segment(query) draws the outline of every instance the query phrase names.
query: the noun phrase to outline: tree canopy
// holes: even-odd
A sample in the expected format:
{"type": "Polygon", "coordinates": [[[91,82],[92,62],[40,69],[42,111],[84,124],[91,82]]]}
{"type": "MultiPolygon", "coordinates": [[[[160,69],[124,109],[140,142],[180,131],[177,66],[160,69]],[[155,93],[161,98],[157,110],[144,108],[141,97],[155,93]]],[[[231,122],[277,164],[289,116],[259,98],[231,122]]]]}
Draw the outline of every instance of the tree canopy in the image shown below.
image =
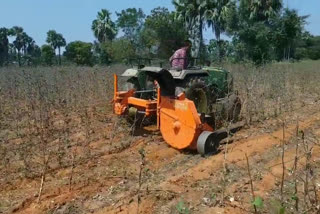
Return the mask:
{"type": "Polygon", "coordinates": [[[190,39],[193,44],[192,49],[192,53],[193,57],[199,57],[201,50],[203,46],[203,31],[205,19],[205,14],[207,7],[207,1],[205,0],[173,0],[173,3],[176,9],[176,18],[182,21],[183,21],[185,27],[188,32],[189,36],[189,41],[190,39]]]}
{"type": "Polygon", "coordinates": [[[93,45],[90,43],[88,43],[80,41],[70,42],[66,47],[66,51],[64,53],[67,59],[79,65],[92,65],[93,63],[93,54],[92,49],[93,45]]]}
{"type": "Polygon", "coordinates": [[[52,46],[48,45],[43,45],[41,48],[41,55],[43,63],[47,65],[53,65],[53,61],[55,56],[54,48],[53,50],[52,46]]]}
{"type": "Polygon", "coordinates": [[[160,58],[168,58],[172,55],[174,51],[182,46],[184,40],[188,38],[188,32],[184,29],[183,25],[183,21],[175,19],[175,12],[170,12],[167,8],[159,7],[152,10],[150,15],[146,17],[145,23],[145,27],[142,33],[142,44],[148,49],[150,54],[154,54],[160,58]],[[153,48],[157,50],[155,54],[152,50],[153,48]]]}
{"type": "Polygon", "coordinates": [[[59,63],[60,66],[61,64],[61,47],[65,47],[66,45],[66,41],[63,36],[63,35],[58,33],[54,30],[51,30],[47,32],[47,43],[51,45],[54,50],[58,49],[59,63]]]}
{"type": "Polygon", "coordinates": [[[124,37],[132,41],[135,41],[143,27],[145,15],[142,9],[140,7],[139,9],[133,8],[129,8],[125,10],[123,10],[119,13],[116,13],[118,17],[117,21],[117,25],[124,33],[124,37]]]}
{"type": "Polygon", "coordinates": [[[94,33],[94,35],[97,39],[100,42],[104,42],[113,40],[116,36],[118,31],[115,23],[111,18],[111,14],[108,10],[104,9],[102,9],[99,13],[98,11],[97,18],[92,22],[92,26],[91,28],[94,33]]]}
{"type": "Polygon", "coordinates": [[[153,8],[148,15],[140,8],[128,8],[116,13],[116,17],[114,21],[110,11],[106,9],[97,12],[97,16],[92,22],[91,29],[96,39],[91,43],[79,41],[73,41],[68,44],[62,34],[52,30],[47,31],[46,45],[40,48],[33,39],[19,25],[11,28],[0,28],[0,66],[12,64],[27,65],[35,65],[41,63],[48,65],[57,64],[67,61],[81,65],[106,64],[124,62],[126,58],[145,57],[166,60],[178,49],[182,47],[184,40],[189,39],[193,43],[192,48],[193,56],[202,58],[202,62],[210,60],[218,64],[224,61],[236,62],[249,61],[259,65],[273,61],[309,59],[320,59],[320,41],[319,36],[312,35],[304,29],[309,16],[301,16],[297,10],[284,8],[281,0],[173,0],[174,12],[164,7],[153,8]],[[214,39],[208,41],[203,38],[203,30],[210,32],[214,39]],[[62,57],[63,46],[65,51],[62,57]]]}

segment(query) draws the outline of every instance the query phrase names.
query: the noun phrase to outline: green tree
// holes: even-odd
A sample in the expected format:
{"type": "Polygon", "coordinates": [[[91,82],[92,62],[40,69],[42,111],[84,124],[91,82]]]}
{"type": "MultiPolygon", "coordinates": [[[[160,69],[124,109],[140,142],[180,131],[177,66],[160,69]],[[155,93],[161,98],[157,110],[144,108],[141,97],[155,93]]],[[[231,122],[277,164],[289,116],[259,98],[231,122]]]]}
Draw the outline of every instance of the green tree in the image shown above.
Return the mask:
{"type": "Polygon", "coordinates": [[[94,41],[93,46],[93,57],[95,61],[95,63],[104,64],[110,64],[111,62],[111,58],[109,54],[109,53],[105,47],[104,49],[104,44],[107,43],[111,43],[109,42],[100,43],[96,41],[94,41]]]}
{"type": "Polygon", "coordinates": [[[34,41],[30,43],[27,48],[27,55],[25,56],[28,64],[36,65],[40,63],[41,61],[41,49],[34,41]]]}
{"type": "Polygon", "coordinates": [[[57,39],[58,54],[59,58],[59,65],[61,65],[61,47],[65,47],[67,43],[62,34],[58,34],[57,39]]]}
{"type": "Polygon", "coordinates": [[[268,27],[264,24],[261,22],[257,22],[251,26],[246,29],[240,30],[239,33],[239,42],[243,43],[243,44],[245,48],[246,58],[253,61],[255,64],[259,65],[270,61],[273,59],[274,55],[272,40],[273,31],[272,28],[268,27]]]}
{"type": "Polygon", "coordinates": [[[222,50],[223,41],[221,41],[221,34],[225,32],[227,28],[228,22],[230,18],[235,12],[236,5],[234,1],[230,0],[206,0],[206,6],[205,17],[207,21],[208,26],[211,27],[214,34],[217,42],[217,47],[216,45],[217,50],[216,53],[218,57],[218,60],[221,61],[222,53],[223,55],[221,48],[222,50]]]}
{"type": "Polygon", "coordinates": [[[299,60],[300,59],[309,59],[316,60],[320,59],[320,36],[313,36],[308,32],[304,32],[302,35],[301,39],[297,42],[297,47],[296,51],[295,58],[299,60]]]}
{"type": "Polygon", "coordinates": [[[108,41],[111,41],[116,37],[117,33],[117,29],[116,25],[111,19],[111,14],[108,10],[104,9],[103,9],[99,12],[98,13],[97,18],[92,22],[92,26],[91,28],[94,33],[94,35],[98,40],[100,43],[108,41]]]}
{"type": "Polygon", "coordinates": [[[58,55],[59,59],[58,62],[60,66],[61,64],[61,47],[65,47],[66,45],[66,41],[63,36],[62,34],[58,33],[54,30],[51,30],[47,32],[47,40],[45,41],[51,45],[54,50],[58,49],[58,55]]]}
{"type": "Polygon", "coordinates": [[[130,58],[134,58],[135,56],[135,48],[131,41],[127,39],[121,38],[119,39],[117,39],[112,42],[103,43],[102,45],[102,49],[106,52],[107,52],[112,62],[123,62],[130,58]]]}
{"type": "Polygon", "coordinates": [[[9,43],[8,48],[8,63],[11,62],[15,62],[16,60],[17,55],[17,51],[14,45],[12,44],[14,43],[9,43]]]}
{"type": "Polygon", "coordinates": [[[14,47],[17,49],[18,60],[19,66],[20,66],[25,63],[28,65],[32,64],[31,63],[31,53],[32,49],[35,45],[35,41],[26,33],[22,30],[24,29],[20,27],[14,27],[11,29],[12,35],[16,36],[15,37],[15,39],[13,42],[14,47]]]}
{"type": "Polygon", "coordinates": [[[93,45],[90,43],[88,43],[80,41],[75,41],[70,43],[66,46],[66,50],[64,53],[67,59],[77,64],[78,65],[93,65],[93,51],[92,53],[93,45]]]}
{"type": "Polygon", "coordinates": [[[22,27],[15,26],[12,28],[12,32],[15,37],[15,40],[13,42],[14,47],[17,49],[18,61],[19,66],[21,66],[21,51],[24,46],[25,40],[25,34],[22,27]]]}
{"type": "MultiPolygon", "coordinates": [[[[155,54],[152,49],[157,46],[161,46],[161,44],[158,34],[154,28],[149,26],[150,27],[146,27],[140,32],[139,39],[139,44],[140,44],[142,49],[146,51],[146,53],[145,55],[149,56],[149,57],[155,54]]],[[[172,51],[171,51],[164,57],[167,57],[168,58],[172,51]]],[[[164,34],[159,34],[162,35],[164,34]]]]}
{"type": "Polygon", "coordinates": [[[150,55],[153,49],[157,49],[156,53],[158,57],[168,59],[173,53],[176,49],[180,48],[183,44],[184,40],[188,38],[188,34],[183,25],[183,20],[179,20],[175,19],[175,13],[170,11],[166,8],[159,7],[152,10],[150,15],[146,18],[145,22],[145,26],[141,34],[141,39],[143,44],[148,50],[150,55]]]}
{"type": "Polygon", "coordinates": [[[9,55],[9,42],[8,38],[9,34],[9,30],[6,28],[0,28],[0,65],[1,67],[4,63],[8,63],[9,55]]]}
{"type": "Polygon", "coordinates": [[[43,45],[41,48],[41,57],[43,62],[47,65],[52,65],[53,63],[53,62],[55,55],[54,48],[53,50],[52,46],[48,45],[43,45]]]}
{"type": "Polygon", "coordinates": [[[205,14],[207,7],[207,1],[203,0],[173,0],[173,3],[176,9],[176,17],[181,20],[183,20],[186,28],[188,32],[193,45],[192,48],[193,56],[195,57],[199,57],[199,55],[203,46],[203,31],[205,18],[205,14]]]}
{"type": "Polygon", "coordinates": [[[22,50],[24,56],[26,56],[28,54],[27,50],[29,46],[32,46],[35,42],[31,37],[24,32],[22,34],[23,45],[22,50]]]}
{"type": "Polygon", "coordinates": [[[306,19],[309,16],[299,16],[297,10],[285,9],[280,17],[276,17],[274,21],[275,25],[274,36],[273,40],[275,44],[275,48],[276,54],[278,60],[284,59],[285,60],[289,60],[290,58],[294,58],[298,42],[303,39],[304,26],[306,23],[306,19]]]}
{"type": "Polygon", "coordinates": [[[39,47],[38,47],[33,39],[24,32],[23,32],[22,36],[23,40],[23,46],[22,50],[23,54],[22,60],[23,58],[23,63],[28,65],[32,64],[36,64],[37,59],[36,58],[40,57],[38,51],[39,51],[39,47]]]}
{"type": "Polygon", "coordinates": [[[249,10],[247,14],[247,15],[244,14],[246,13],[242,13],[243,16],[246,16],[245,18],[250,17],[248,18],[254,21],[261,21],[265,22],[269,20],[271,18],[277,15],[278,15],[282,8],[283,7],[282,0],[262,0],[264,1],[258,0],[240,0],[240,7],[245,11],[249,10]]]}
{"type": "Polygon", "coordinates": [[[310,39],[310,44],[309,42],[307,49],[306,47],[307,51],[307,55],[304,57],[311,59],[316,60],[320,59],[320,36],[312,36],[310,39]]]}
{"type": "Polygon", "coordinates": [[[138,9],[134,8],[129,8],[125,10],[123,10],[119,13],[116,13],[118,17],[117,22],[117,26],[121,29],[123,30],[125,38],[129,39],[131,41],[135,41],[143,27],[145,15],[142,9],[140,8],[138,9]]]}
{"type": "Polygon", "coordinates": [[[261,64],[269,61],[274,59],[274,49],[273,38],[275,27],[274,21],[275,17],[280,16],[282,8],[282,4],[281,0],[267,0],[263,1],[257,0],[240,0],[239,4],[237,4],[237,11],[235,20],[237,21],[231,25],[228,25],[228,27],[232,26],[230,29],[233,35],[233,43],[238,56],[236,58],[244,60],[247,59],[252,61],[257,64],[261,64]]]}
{"type": "Polygon", "coordinates": [[[224,40],[220,40],[219,44],[217,40],[210,40],[210,41],[207,48],[208,50],[210,61],[214,61],[217,62],[221,60],[223,58],[234,61],[234,48],[231,42],[224,40]]]}
{"type": "MultiPolygon", "coordinates": [[[[27,51],[28,47],[34,44],[34,40],[24,32],[23,33],[23,29],[19,27],[15,27],[11,30],[13,30],[13,34],[14,34],[16,38],[15,39],[13,42],[13,44],[17,50],[18,56],[18,62],[20,67],[22,64],[21,59],[27,60],[25,59],[29,58],[27,57],[28,53],[27,51]],[[23,58],[22,59],[21,54],[23,54],[23,58]]],[[[29,62],[28,63],[29,65],[29,62]]]]}

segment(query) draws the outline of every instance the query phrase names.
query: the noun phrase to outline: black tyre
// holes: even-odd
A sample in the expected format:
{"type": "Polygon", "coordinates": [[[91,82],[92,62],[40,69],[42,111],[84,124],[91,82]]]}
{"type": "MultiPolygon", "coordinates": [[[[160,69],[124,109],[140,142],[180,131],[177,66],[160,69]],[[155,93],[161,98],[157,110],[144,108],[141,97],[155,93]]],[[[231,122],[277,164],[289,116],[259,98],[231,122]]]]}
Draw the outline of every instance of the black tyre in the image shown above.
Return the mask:
{"type": "Polygon", "coordinates": [[[237,95],[235,94],[231,94],[231,95],[227,97],[225,102],[224,103],[224,117],[229,121],[235,122],[239,121],[240,114],[241,110],[241,101],[237,95]]]}
{"type": "Polygon", "coordinates": [[[214,91],[211,91],[207,86],[204,79],[200,77],[190,77],[185,83],[185,89],[186,97],[194,102],[197,109],[198,113],[206,113],[206,114],[211,112],[211,104],[215,102],[215,96],[214,91]]]}
{"type": "Polygon", "coordinates": [[[203,131],[200,135],[197,141],[197,151],[202,155],[212,154],[217,152],[220,144],[220,142],[223,138],[223,136],[219,137],[220,133],[216,132],[203,131]]]}

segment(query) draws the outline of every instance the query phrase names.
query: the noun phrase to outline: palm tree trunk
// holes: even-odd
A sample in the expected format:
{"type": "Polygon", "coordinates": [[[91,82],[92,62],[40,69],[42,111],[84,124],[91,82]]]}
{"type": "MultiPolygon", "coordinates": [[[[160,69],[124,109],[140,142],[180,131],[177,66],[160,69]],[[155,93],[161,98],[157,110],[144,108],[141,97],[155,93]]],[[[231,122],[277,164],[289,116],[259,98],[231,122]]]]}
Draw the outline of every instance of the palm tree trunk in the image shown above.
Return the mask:
{"type": "Polygon", "coordinates": [[[20,50],[18,50],[18,62],[20,68],[21,66],[21,57],[20,50]]]}
{"type": "Polygon", "coordinates": [[[59,56],[59,65],[61,65],[61,49],[62,48],[58,47],[58,50],[59,54],[58,52],[59,56]]]}
{"type": "Polygon", "coordinates": [[[193,51],[193,57],[197,58],[200,57],[200,53],[203,40],[202,35],[202,31],[203,23],[201,19],[202,18],[196,17],[193,24],[190,25],[189,33],[191,37],[191,41],[193,42],[193,47],[192,45],[193,51]]]}
{"type": "Polygon", "coordinates": [[[218,59],[219,63],[221,62],[222,58],[221,42],[221,38],[220,37],[221,34],[220,27],[217,25],[215,23],[213,27],[215,35],[217,42],[217,46],[218,52],[217,50],[218,55],[218,59]]]}
{"type": "Polygon", "coordinates": [[[203,56],[203,22],[201,18],[200,17],[199,24],[199,33],[198,31],[200,40],[199,43],[200,41],[199,48],[199,58],[202,58],[203,56]]]}

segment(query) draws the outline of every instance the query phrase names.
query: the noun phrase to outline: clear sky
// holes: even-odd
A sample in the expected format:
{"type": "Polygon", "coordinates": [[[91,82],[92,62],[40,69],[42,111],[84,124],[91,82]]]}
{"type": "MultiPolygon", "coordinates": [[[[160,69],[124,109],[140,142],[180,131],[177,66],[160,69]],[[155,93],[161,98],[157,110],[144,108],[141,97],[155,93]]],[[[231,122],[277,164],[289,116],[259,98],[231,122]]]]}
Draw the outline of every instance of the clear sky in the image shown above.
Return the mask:
{"type": "MultiPolygon", "coordinates": [[[[94,40],[91,28],[91,23],[95,18],[98,11],[104,8],[112,12],[112,19],[116,19],[115,11],[119,12],[123,9],[133,7],[138,8],[142,8],[145,13],[149,14],[152,9],[159,6],[165,7],[174,10],[171,0],[2,0],[0,10],[0,27],[5,27],[9,28],[13,26],[20,26],[35,40],[37,44],[41,45],[45,43],[46,36],[46,32],[51,29],[55,29],[58,33],[62,33],[68,42],[79,40],[90,42],[94,40]]],[[[320,35],[320,0],[284,0],[285,5],[289,5],[290,8],[294,8],[298,10],[300,15],[310,15],[306,29],[315,35],[320,35]]],[[[205,40],[213,38],[212,32],[205,32],[205,40]]]]}

